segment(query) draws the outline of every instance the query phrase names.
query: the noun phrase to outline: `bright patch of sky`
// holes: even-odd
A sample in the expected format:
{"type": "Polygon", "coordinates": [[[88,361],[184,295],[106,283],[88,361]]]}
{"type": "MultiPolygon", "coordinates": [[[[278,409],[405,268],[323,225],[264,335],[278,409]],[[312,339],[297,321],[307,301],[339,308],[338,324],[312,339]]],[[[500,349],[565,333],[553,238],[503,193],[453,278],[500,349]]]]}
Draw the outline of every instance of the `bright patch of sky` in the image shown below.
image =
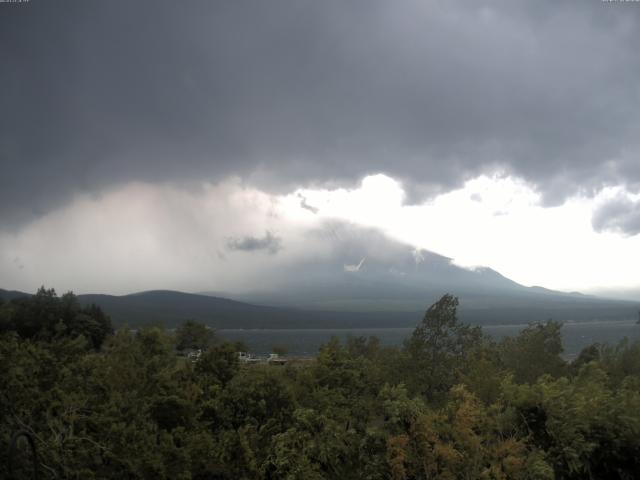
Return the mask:
{"type": "MultiPolygon", "coordinates": [[[[639,286],[637,274],[640,269],[640,235],[620,234],[614,229],[594,229],[593,218],[606,225],[617,213],[617,205],[637,204],[638,199],[620,188],[607,188],[592,198],[575,196],[556,207],[542,206],[540,194],[522,180],[506,176],[481,176],[467,181],[464,186],[417,205],[407,205],[402,185],[388,176],[376,175],[366,177],[356,189],[301,189],[286,195],[269,194],[232,179],[216,184],[185,185],[129,183],[96,195],[79,195],[71,202],[12,232],[0,233],[0,287],[33,291],[43,283],[61,291],[123,293],[157,288],[190,291],[241,291],[279,284],[288,270],[310,259],[320,262],[331,255],[333,238],[317,234],[335,221],[380,230],[391,238],[416,247],[415,262],[424,260],[418,249],[426,249],[451,258],[455,264],[468,268],[487,266],[520,283],[568,291],[632,291],[639,286]]],[[[344,264],[344,271],[355,272],[368,262],[363,251],[344,264]]]]}
{"type": "Polygon", "coordinates": [[[421,205],[405,205],[402,184],[382,174],[365,177],[358,189],[300,190],[282,200],[289,217],[296,221],[307,221],[312,217],[335,218],[381,229],[391,237],[451,258],[457,264],[464,267],[487,266],[524,285],[541,285],[553,289],[590,291],[606,285],[611,288],[637,286],[640,267],[640,235],[629,236],[613,232],[596,232],[592,225],[593,212],[601,205],[622,195],[634,201],[638,199],[619,188],[606,188],[593,198],[573,196],[560,206],[548,207],[541,205],[539,194],[522,180],[506,176],[481,176],[465,182],[464,187],[439,196],[421,205]]]}

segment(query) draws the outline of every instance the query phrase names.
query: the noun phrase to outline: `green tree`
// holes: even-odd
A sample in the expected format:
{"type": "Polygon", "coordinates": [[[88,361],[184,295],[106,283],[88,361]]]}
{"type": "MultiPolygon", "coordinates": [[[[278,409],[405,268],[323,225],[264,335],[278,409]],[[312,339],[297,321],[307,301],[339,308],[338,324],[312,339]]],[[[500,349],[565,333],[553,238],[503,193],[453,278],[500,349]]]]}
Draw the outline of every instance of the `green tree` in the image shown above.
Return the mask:
{"type": "Polygon", "coordinates": [[[195,370],[197,374],[201,376],[202,381],[207,384],[215,383],[224,386],[235,376],[238,371],[240,366],[237,352],[233,344],[225,342],[214,346],[202,354],[195,365],[195,370]]]}
{"type": "Polygon", "coordinates": [[[48,289],[41,287],[34,296],[13,299],[4,305],[0,306],[0,333],[12,331],[25,338],[49,341],[55,338],[84,336],[93,348],[99,349],[104,341],[113,331],[110,319],[98,306],[92,305],[85,307],[81,306],[76,296],[71,292],[66,293],[62,297],[58,297],[54,289],[48,289]]]}
{"type": "Polygon", "coordinates": [[[640,341],[631,342],[626,338],[616,345],[608,345],[601,350],[601,359],[600,363],[609,376],[611,382],[615,385],[620,385],[627,381],[632,381],[632,379],[640,379],[640,341]]]}
{"type": "Polygon", "coordinates": [[[200,349],[205,350],[213,345],[217,340],[215,331],[206,325],[194,320],[187,320],[178,327],[175,332],[175,337],[176,347],[178,350],[195,349],[200,349]]]}
{"type": "Polygon", "coordinates": [[[582,367],[592,362],[596,362],[600,360],[602,347],[599,343],[594,343],[583,348],[575,359],[571,363],[569,367],[571,373],[574,375],[578,374],[582,367]]]}
{"type": "Polygon", "coordinates": [[[505,337],[500,346],[500,354],[503,364],[514,373],[515,382],[524,382],[531,383],[536,381],[539,376],[547,374],[557,377],[566,373],[566,363],[561,356],[563,350],[561,332],[562,324],[552,320],[544,322],[538,322],[530,324],[516,337],[505,337]]]}
{"type": "Polygon", "coordinates": [[[456,382],[460,371],[466,364],[475,348],[479,346],[482,335],[479,327],[474,327],[460,323],[457,317],[458,298],[447,294],[428,308],[422,321],[416,328],[404,345],[405,355],[404,369],[407,373],[407,385],[410,389],[423,395],[429,400],[434,401],[440,400],[456,382]]]}

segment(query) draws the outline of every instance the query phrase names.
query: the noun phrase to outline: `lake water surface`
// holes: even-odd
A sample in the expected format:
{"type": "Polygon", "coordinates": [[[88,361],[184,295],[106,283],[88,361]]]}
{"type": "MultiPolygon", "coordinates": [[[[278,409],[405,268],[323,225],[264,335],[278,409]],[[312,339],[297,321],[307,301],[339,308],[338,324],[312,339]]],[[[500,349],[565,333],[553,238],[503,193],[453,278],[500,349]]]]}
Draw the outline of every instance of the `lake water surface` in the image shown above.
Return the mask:
{"type": "MultiPolygon", "coordinates": [[[[401,345],[404,339],[411,335],[413,328],[359,328],[357,329],[274,329],[254,330],[232,329],[219,330],[219,334],[224,338],[231,341],[243,341],[248,347],[250,352],[259,355],[265,355],[271,352],[274,345],[283,345],[287,347],[290,355],[297,356],[312,356],[317,354],[319,347],[328,341],[332,336],[336,336],[343,341],[349,336],[377,336],[383,345],[401,345]]],[[[587,322],[565,323],[563,327],[563,343],[566,357],[572,358],[584,347],[596,342],[614,345],[626,337],[632,340],[640,340],[640,326],[633,321],[603,321],[601,322],[587,322]]],[[[507,336],[516,336],[526,325],[515,325],[483,326],[483,331],[497,339],[507,336]]]]}

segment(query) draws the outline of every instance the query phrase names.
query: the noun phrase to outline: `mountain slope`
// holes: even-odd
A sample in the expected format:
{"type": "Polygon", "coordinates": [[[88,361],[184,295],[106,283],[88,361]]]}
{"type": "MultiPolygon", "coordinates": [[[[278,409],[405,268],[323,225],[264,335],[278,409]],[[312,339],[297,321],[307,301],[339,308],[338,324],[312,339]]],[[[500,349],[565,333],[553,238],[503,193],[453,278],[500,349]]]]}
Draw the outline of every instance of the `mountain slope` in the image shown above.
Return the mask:
{"type": "Polygon", "coordinates": [[[0,299],[7,301],[17,298],[26,297],[32,295],[27,293],[13,290],[8,290],[0,289],[0,299]]]}
{"type": "Polygon", "coordinates": [[[460,315],[463,320],[481,323],[522,323],[550,318],[566,321],[576,321],[600,319],[624,319],[636,317],[638,302],[625,302],[572,293],[559,292],[540,287],[525,287],[488,268],[465,269],[454,264],[449,258],[392,240],[377,231],[344,225],[334,225],[330,236],[331,248],[329,253],[291,263],[279,276],[285,280],[272,288],[249,292],[221,294],[227,297],[249,302],[275,306],[307,309],[361,312],[424,312],[425,308],[446,293],[452,293],[460,298],[460,315]]]}
{"type": "Polygon", "coordinates": [[[489,268],[465,269],[455,265],[449,258],[424,250],[420,250],[393,240],[374,230],[342,225],[333,225],[332,236],[323,237],[330,245],[329,253],[319,256],[308,256],[287,265],[284,270],[279,272],[280,283],[260,291],[236,293],[232,297],[256,303],[319,308],[364,310],[397,309],[399,304],[406,310],[422,309],[425,303],[434,301],[444,293],[451,292],[463,298],[467,306],[485,307],[500,304],[510,305],[511,299],[518,298],[518,302],[540,298],[563,297],[567,294],[522,286],[489,268]]]}
{"type": "MultiPolygon", "coordinates": [[[[150,323],[162,323],[170,328],[187,319],[199,320],[218,328],[316,328],[413,326],[419,322],[427,307],[448,292],[460,298],[459,316],[463,321],[482,324],[515,324],[551,318],[562,321],[614,320],[635,319],[639,308],[638,302],[604,299],[593,296],[559,292],[540,287],[525,287],[488,268],[466,269],[455,265],[449,258],[394,241],[377,231],[335,223],[329,234],[324,230],[316,232],[330,248],[320,252],[312,251],[300,258],[281,265],[267,288],[259,291],[206,294],[190,294],[173,291],[153,291],[121,296],[103,295],[79,295],[81,303],[97,303],[110,315],[116,324],[135,326],[150,323]]],[[[0,291],[0,296],[11,298],[25,294],[18,292],[0,291]]]]}
{"type": "Polygon", "coordinates": [[[383,312],[372,313],[315,311],[255,305],[222,298],[172,291],[149,291],[129,295],[119,296],[92,294],[78,296],[82,304],[95,303],[101,306],[112,318],[117,325],[127,324],[133,326],[154,323],[162,324],[172,328],[187,319],[199,320],[215,328],[349,328],[369,326],[388,326],[396,324],[402,326],[411,326],[418,322],[411,312],[400,312],[390,316],[383,312]]]}
{"type": "MultiPolygon", "coordinates": [[[[415,310],[337,311],[303,309],[257,305],[222,298],[171,291],[151,291],[121,296],[91,294],[78,296],[82,304],[94,303],[101,306],[111,317],[116,326],[128,325],[133,328],[148,324],[161,324],[171,329],[187,319],[195,319],[218,329],[241,328],[245,329],[256,328],[340,328],[413,327],[420,321],[430,301],[422,301],[415,310]]],[[[506,324],[523,323],[550,318],[563,321],[614,320],[634,318],[637,313],[637,303],[603,300],[586,296],[586,300],[570,302],[571,298],[563,298],[564,303],[550,300],[539,302],[535,305],[526,305],[515,302],[513,306],[506,306],[482,308],[467,308],[461,303],[460,316],[463,321],[480,324],[506,324]]],[[[0,298],[7,299],[30,295],[22,292],[0,290],[0,298]]]]}

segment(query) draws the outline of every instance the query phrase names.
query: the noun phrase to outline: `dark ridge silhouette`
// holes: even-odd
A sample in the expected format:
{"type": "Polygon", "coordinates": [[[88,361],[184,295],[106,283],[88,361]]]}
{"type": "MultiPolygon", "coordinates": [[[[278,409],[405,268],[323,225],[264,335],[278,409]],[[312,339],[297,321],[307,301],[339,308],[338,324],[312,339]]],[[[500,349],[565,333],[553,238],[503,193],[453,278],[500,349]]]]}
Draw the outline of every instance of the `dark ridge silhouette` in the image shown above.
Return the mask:
{"type": "MultiPolygon", "coordinates": [[[[187,319],[197,320],[219,329],[239,328],[246,329],[317,328],[357,328],[412,327],[421,320],[424,310],[387,310],[353,311],[267,306],[205,295],[166,290],[155,290],[120,296],[97,294],[77,295],[83,305],[95,304],[101,307],[111,318],[115,326],[127,325],[133,327],[149,324],[161,324],[171,329],[187,319]]],[[[637,318],[638,304],[631,302],[607,300],[589,296],[557,295],[553,294],[532,299],[517,299],[480,308],[461,304],[459,314],[462,321],[481,325],[526,323],[551,318],[562,321],[621,320],[637,318]]],[[[0,297],[6,300],[30,295],[27,293],[0,289],[0,297]]],[[[429,305],[429,299],[425,298],[424,305],[429,305]]]]}

